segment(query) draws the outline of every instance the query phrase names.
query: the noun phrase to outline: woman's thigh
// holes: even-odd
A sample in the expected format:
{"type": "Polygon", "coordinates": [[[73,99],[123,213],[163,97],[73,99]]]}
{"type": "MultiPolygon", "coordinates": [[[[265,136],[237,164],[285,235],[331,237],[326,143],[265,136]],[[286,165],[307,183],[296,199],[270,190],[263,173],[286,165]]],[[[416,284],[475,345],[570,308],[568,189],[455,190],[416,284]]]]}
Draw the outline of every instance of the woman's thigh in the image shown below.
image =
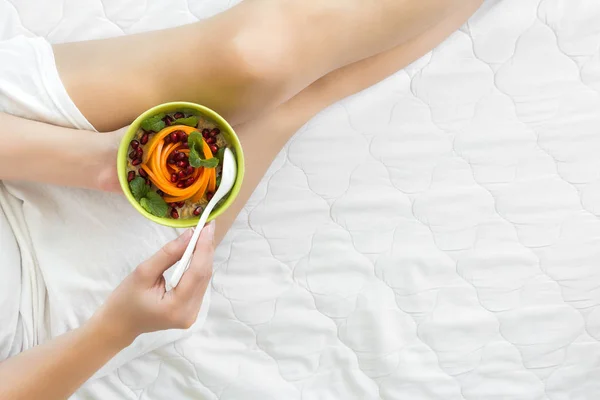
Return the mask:
{"type": "Polygon", "coordinates": [[[231,226],[237,215],[256,188],[271,163],[286,143],[297,130],[318,112],[335,102],[375,84],[424,55],[462,25],[477,9],[478,4],[471,2],[457,8],[437,24],[425,32],[392,49],[336,70],[317,80],[291,99],[270,112],[235,127],[244,148],[246,157],[246,173],[242,189],[233,205],[220,217],[217,226],[217,240],[221,240],[231,226]]]}
{"type": "Polygon", "coordinates": [[[400,45],[432,29],[456,10],[480,4],[481,0],[246,0],[239,5],[214,17],[197,23],[171,29],[103,40],[54,45],[57,67],[68,92],[86,117],[99,131],[112,130],[126,125],[147,108],[163,102],[183,100],[204,104],[218,111],[233,123],[245,122],[287,101],[319,78],[338,68],[400,45]]]}

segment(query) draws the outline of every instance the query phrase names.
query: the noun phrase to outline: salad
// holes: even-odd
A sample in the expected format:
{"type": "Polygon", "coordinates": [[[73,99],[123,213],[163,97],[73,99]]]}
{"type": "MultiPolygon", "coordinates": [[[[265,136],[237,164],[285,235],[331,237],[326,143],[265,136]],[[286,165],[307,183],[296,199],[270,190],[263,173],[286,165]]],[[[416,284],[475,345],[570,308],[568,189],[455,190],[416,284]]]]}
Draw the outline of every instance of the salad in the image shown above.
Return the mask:
{"type": "Polygon", "coordinates": [[[161,113],[145,119],[129,144],[127,164],[127,178],[132,195],[146,211],[155,216],[176,219],[186,219],[198,217],[212,197],[220,184],[224,151],[228,144],[216,123],[200,115],[196,111],[183,109],[167,114],[161,113]]]}

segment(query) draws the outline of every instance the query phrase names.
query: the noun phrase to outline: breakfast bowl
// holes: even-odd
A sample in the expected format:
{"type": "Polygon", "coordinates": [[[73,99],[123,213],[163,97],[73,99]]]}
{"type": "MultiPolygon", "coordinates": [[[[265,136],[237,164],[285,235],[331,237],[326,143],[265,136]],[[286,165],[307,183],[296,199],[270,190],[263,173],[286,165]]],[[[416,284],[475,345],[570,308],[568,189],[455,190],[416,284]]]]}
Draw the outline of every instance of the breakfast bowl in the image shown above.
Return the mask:
{"type": "Polygon", "coordinates": [[[235,182],[229,194],[218,202],[208,218],[209,221],[221,215],[234,201],[240,190],[244,175],[244,156],[240,142],[235,132],[228,122],[216,112],[207,107],[198,104],[186,102],[172,102],[156,106],[143,113],[130,125],[120,143],[117,158],[117,169],[120,185],[127,199],[138,212],[151,221],[174,228],[183,228],[196,226],[200,216],[220,184],[224,149],[228,148],[233,152],[237,166],[235,182]]]}

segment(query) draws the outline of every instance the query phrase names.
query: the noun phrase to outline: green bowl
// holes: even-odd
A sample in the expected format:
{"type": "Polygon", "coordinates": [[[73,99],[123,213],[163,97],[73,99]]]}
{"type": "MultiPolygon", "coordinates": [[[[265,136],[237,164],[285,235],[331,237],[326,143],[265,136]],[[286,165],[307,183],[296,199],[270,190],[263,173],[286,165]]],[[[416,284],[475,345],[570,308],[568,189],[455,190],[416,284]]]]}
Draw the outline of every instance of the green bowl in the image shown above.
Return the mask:
{"type": "Polygon", "coordinates": [[[196,226],[199,218],[183,219],[176,219],[157,217],[147,212],[135,199],[131,193],[127,179],[127,159],[129,146],[136,133],[140,128],[142,121],[159,113],[168,113],[183,109],[193,109],[201,116],[208,118],[217,124],[226,140],[235,152],[237,165],[237,174],[235,183],[227,198],[213,210],[209,217],[208,221],[215,219],[219,216],[233,203],[239,192],[242,184],[245,170],[244,157],[241,145],[239,139],[233,129],[227,121],[216,112],[206,107],[194,103],[184,102],[172,102],[159,105],[152,108],[140,115],[129,127],[120,144],[117,159],[117,168],[119,181],[122,189],[126,197],[136,210],[149,220],[167,226],[175,228],[184,228],[196,226]]]}

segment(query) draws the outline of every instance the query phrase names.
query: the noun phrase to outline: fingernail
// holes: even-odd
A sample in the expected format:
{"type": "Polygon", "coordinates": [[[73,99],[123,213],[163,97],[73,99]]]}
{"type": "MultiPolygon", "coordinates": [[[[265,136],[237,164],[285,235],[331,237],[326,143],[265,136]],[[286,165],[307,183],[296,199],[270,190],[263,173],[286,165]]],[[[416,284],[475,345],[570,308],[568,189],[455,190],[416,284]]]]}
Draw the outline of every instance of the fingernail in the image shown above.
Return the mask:
{"type": "Polygon", "coordinates": [[[193,229],[189,228],[191,229],[188,229],[176,239],[181,242],[185,242],[189,240],[191,237],[193,233],[193,229]]]}

